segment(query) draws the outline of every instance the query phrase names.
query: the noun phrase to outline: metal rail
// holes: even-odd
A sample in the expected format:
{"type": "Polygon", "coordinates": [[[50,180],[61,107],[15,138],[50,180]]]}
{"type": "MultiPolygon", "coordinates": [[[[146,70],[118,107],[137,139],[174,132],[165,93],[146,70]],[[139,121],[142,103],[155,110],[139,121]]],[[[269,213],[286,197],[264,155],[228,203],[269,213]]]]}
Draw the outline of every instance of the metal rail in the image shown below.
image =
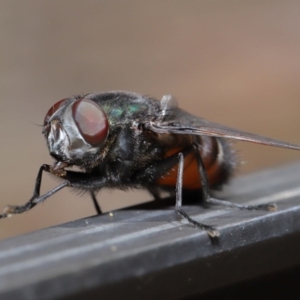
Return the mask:
{"type": "Polygon", "coordinates": [[[205,209],[199,206],[189,206],[184,209],[198,221],[216,226],[220,231],[221,235],[218,242],[212,242],[205,232],[196,229],[176,215],[173,208],[159,209],[142,209],[142,207],[113,212],[113,217],[108,214],[82,219],[0,242],[0,299],[120,299],[180,299],[210,292],[300,266],[300,162],[295,164],[240,177],[234,180],[223,193],[227,199],[241,203],[258,204],[276,201],[279,209],[274,213],[258,211],[240,211],[215,207],[205,209]]]}

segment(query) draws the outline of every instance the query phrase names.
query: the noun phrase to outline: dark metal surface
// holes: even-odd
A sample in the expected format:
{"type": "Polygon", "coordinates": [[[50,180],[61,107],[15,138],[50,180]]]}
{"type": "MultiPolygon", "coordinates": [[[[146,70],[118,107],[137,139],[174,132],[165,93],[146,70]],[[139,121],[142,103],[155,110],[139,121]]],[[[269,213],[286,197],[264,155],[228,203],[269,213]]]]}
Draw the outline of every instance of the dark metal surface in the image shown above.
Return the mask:
{"type": "Polygon", "coordinates": [[[79,220],[0,242],[0,299],[114,299],[118,298],[139,299],[180,299],[256,278],[300,265],[300,162],[295,164],[237,178],[223,193],[227,199],[241,203],[257,204],[271,202],[276,202],[279,209],[274,213],[255,211],[240,211],[216,208],[204,209],[198,206],[189,206],[185,208],[195,219],[217,227],[221,234],[218,243],[212,243],[206,233],[194,228],[175,214],[173,208],[161,210],[126,210],[113,212],[113,216],[105,215],[79,220]]]}

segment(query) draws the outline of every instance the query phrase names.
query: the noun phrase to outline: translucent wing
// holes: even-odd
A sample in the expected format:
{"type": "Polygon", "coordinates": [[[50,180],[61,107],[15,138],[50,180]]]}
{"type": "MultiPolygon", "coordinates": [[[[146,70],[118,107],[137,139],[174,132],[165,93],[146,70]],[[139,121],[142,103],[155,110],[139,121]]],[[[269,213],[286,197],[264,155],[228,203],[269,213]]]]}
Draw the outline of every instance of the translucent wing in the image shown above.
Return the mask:
{"type": "Polygon", "coordinates": [[[161,110],[163,113],[162,117],[145,125],[149,130],[158,133],[189,134],[194,135],[200,135],[226,138],[245,141],[278,147],[300,150],[300,146],[254,134],[245,132],[232,128],[216,123],[208,121],[202,118],[194,116],[178,108],[176,100],[172,96],[168,95],[163,97],[164,101],[161,101],[161,110]],[[165,97],[168,97],[169,101],[169,106],[168,102],[165,97]]]}

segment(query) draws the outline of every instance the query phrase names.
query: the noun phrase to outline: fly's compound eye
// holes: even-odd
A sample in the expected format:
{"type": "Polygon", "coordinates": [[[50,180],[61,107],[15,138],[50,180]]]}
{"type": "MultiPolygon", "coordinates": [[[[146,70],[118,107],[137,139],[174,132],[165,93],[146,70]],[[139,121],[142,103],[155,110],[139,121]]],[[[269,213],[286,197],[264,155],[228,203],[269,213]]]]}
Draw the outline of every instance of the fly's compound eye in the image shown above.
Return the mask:
{"type": "Polygon", "coordinates": [[[51,117],[62,105],[67,99],[63,99],[59,101],[52,106],[48,111],[45,117],[44,122],[44,126],[46,126],[48,121],[51,117]]]}
{"type": "Polygon", "coordinates": [[[104,112],[101,107],[91,100],[87,99],[82,99],[77,101],[73,104],[72,111],[73,117],[79,131],[86,142],[93,146],[97,146],[105,141],[108,134],[109,126],[107,118],[104,112]]]}

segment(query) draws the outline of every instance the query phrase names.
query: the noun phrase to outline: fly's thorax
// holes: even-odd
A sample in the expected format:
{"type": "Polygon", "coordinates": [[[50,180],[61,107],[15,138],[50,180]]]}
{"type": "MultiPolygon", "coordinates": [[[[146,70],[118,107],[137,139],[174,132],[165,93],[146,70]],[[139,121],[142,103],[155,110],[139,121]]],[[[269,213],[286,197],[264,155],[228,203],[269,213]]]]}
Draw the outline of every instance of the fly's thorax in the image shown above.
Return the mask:
{"type": "Polygon", "coordinates": [[[83,97],[79,98],[70,98],[63,101],[58,101],[59,105],[51,107],[45,118],[44,127],[43,131],[45,135],[50,154],[58,161],[62,161],[72,165],[82,166],[95,165],[101,156],[108,134],[108,122],[104,113],[100,106],[89,99],[83,97]]]}
{"type": "Polygon", "coordinates": [[[143,122],[147,117],[151,116],[155,116],[159,108],[159,101],[150,98],[134,93],[118,91],[113,91],[111,92],[103,93],[91,94],[90,93],[88,97],[97,103],[102,107],[111,123],[116,126],[120,126],[122,124],[128,124],[132,122],[132,120],[136,120],[139,122],[143,122]]]}

